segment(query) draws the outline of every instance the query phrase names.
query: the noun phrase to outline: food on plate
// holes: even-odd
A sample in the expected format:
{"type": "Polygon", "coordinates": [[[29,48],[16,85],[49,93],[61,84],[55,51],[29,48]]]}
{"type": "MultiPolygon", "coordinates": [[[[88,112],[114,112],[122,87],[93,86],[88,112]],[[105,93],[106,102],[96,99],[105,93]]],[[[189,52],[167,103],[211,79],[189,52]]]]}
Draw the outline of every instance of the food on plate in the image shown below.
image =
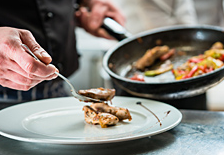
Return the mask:
{"type": "Polygon", "coordinates": [[[119,119],[115,116],[111,114],[107,113],[99,112],[95,111],[94,109],[89,106],[84,106],[83,108],[85,119],[85,121],[89,124],[94,124],[92,125],[100,124],[102,128],[105,128],[112,125],[116,125],[118,123],[119,119]]]}
{"type": "Polygon", "coordinates": [[[128,109],[119,107],[110,106],[106,103],[95,103],[90,106],[96,111],[100,112],[104,112],[109,113],[119,118],[120,122],[122,120],[128,119],[130,122],[132,119],[132,118],[128,109]]]}
{"type": "Polygon", "coordinates": [[[107,89],[100,87],[101,88],[90,89],[84,90],[80,90],[77,92],[81,95],[92,98],[106,101],[110,101],[115,95],[115,89],[107,89]]]}
{"type": "Polygon", "coordinates": [[[223,47],[222,43],[218,42],[216,42],[211,48],[211,49],[204,52],[204,54],[192,57],[185,63],[174,69],[172,71],[174,75],[176,80],[179,80],[188,78],[193,77],[207,73],[208,73],[223,66],[224,56],[224,50],[219,48],[223,48],[223,47]]]}
{"type": "Polygon", "coordinates": [[[84,106],[83,108],[85,120],[88,124],[92,124],[95,125],[100,124],[102,128],[105,128],[112,125],[115,125],[120,121],[127,119],[131,122],[132,118],[128,109],[118,107],[114,107],[110,106],[106,103],[94,103],[89,106],[84,106]]]}
{"type": "Polygon", "coordinates": [[[169,47],[164,45],[165,46],[157,46],[151,49],[147,50],[145,54],[138,60],[136,62],[134,65],[134,67],[140,70],[144,70],[145,68],[146,67],[147,67],[153,64],[155,61],[157,59],[168,52],[169,51],[169,47]]]}
{"type": "MultiPolygon", "coordinates": [[[[102,128],[105,128],[112,125],[115,125],[120,121],[128,119],[130,122],[132,119],[131,115],[128,109],[119,107],[111,106],[104,102],[100,102],[102,103],[93,103],[89,106],[84,106],[83,108],[85,120],[88,124],[92,124],[97,125],[95,124],[100,124],[102,128]]],[[[115,89],[96,88],[96,89],[81,90],[78,92],[82,95],[93,98],[107,101],[112,99],[115,95],[115,89]]]]}

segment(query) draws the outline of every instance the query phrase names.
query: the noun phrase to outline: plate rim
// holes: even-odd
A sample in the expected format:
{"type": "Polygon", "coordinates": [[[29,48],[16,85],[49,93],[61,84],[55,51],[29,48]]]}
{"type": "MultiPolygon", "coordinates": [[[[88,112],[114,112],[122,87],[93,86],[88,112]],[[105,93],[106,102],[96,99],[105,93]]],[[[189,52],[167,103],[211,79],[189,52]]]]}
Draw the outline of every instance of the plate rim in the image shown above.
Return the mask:
{"type": "MultiPolygon", "coordinates": [[[[163,102],[156,101],[154,100],[141,98],[133,97],[115,96],[116,99],[122,98],[123,99],[134,99],[144,101],[152,102],[160,104],[164,104],[168,106],[172,107],[179,116],[175,121],[175,122],[171,124],[167,127],[166,128],[162,128],[159,130],[138,135],[133,135],[130,137],[122,137],[103,140],[96,140],[82,141],[78,141],[73,139],[69,139],[63,140],[59,138],[60,139],[41,138],[32,138],[22,137],[17,135],[13,135],[5,132],[1,130],[1,126],[0,129],[0,135],[4,136],[5,137],[20,141],[27,142],[43,143],[56,144],[94,144],[111,143],[127,141],[139,139],[156,135],[167,131],[175,127],[181,122],[182,118],[183,117],[181,112],[176,108],[170,105],[163,102]]],[[[37,104],[40,102],[44,102],[48,101],[68,99],[72,98],[74,97],[60,97],[58,98],[43,99],[41,100],[31,101],[22,103],[5,108],[1,110],[0,111],[0,115],[1,117],[1,113],[12,109],[12,108],[16,108],[21,106],[25,106],[31,103],[33,104],[37,104]]],[[[22,123],[23,120],[22,119],[20,123],[22,123]]],[[[66,107],[62,107],[60,108],[64,108],[66,107]]],[[[38,111],[41,112],[43,111],[38,111]]],[[[0,123],[1,125],[1,121],[0,123]]]]}

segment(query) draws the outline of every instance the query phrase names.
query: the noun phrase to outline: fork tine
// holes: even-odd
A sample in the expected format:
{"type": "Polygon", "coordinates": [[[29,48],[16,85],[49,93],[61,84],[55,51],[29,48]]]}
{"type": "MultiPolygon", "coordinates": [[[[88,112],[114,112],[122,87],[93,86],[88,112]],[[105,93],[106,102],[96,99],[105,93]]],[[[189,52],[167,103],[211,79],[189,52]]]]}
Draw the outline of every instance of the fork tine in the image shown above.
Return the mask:
{"type": "Polygon", "coordinates": [[[101,100],[95,99],[88,97],[86,97],[77,93],[73,86],[68,79],[59,73],[57,72],[54,73],[56,74],[64,80],[65,80],[68,85],[70,86],[72,95],[76,98],[82,101],[88,102],[92,101],[99,102],[103,102],[101,100]]]}

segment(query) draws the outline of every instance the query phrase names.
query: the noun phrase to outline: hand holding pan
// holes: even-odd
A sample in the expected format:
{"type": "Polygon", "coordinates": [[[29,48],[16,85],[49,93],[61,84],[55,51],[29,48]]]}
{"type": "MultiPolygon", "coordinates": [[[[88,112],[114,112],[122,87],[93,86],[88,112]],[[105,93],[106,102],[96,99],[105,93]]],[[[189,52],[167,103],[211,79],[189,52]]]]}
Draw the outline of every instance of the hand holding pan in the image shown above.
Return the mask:
{"type": "Polygon", "coordinates": [[[119,42],[106,53],[103,59],[103,66],[108,74],[110,75],[115,84],[125,91],[136,96],[157,99],[178,99],[196,96],[205,93],[210,88],[221,82],[224,78],[224,66],[211,72],[198,76],[181,80],[175,80],[174,76],[170,71],[154,77],[145,77],[145,82],[130,80],[127,76],[135,73],[131,69],[131,65],[141,57],[147,50],[156,46],[159,44],[169,46],[170,48],[174,48],[178,51],[183,51],[185,55],[176,54],[171,58],[171,62],[175,68],[187,61],[190,57],[202,54],[212,46],[216,41],[224,42],[224,30],[220,27],[202,25],[194,26],[173,26],[160,28],[143,32],[136,35],[131,35],[122,27],[118,23],[114,24],[115,21],[111,21],[111,19],[106,18],[102,27],[107,30],[109,29],[108,33],[114,36],[119,42]]]}

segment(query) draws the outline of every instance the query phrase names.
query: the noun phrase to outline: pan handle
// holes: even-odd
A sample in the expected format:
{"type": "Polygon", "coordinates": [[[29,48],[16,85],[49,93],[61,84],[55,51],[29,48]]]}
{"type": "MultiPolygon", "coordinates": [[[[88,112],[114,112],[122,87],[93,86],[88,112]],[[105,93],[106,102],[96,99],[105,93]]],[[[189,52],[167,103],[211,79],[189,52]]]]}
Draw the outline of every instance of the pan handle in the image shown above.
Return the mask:
{"type": "Polygon", "coordinates": [[[106,17],[103,21],[103,23],[101,27],[105,29],[109,34],[119,41],[120,41],[133,35],[130,34],[132,33],[130,33],[122,26],[114,20],[108,17],[106,17]]]}

